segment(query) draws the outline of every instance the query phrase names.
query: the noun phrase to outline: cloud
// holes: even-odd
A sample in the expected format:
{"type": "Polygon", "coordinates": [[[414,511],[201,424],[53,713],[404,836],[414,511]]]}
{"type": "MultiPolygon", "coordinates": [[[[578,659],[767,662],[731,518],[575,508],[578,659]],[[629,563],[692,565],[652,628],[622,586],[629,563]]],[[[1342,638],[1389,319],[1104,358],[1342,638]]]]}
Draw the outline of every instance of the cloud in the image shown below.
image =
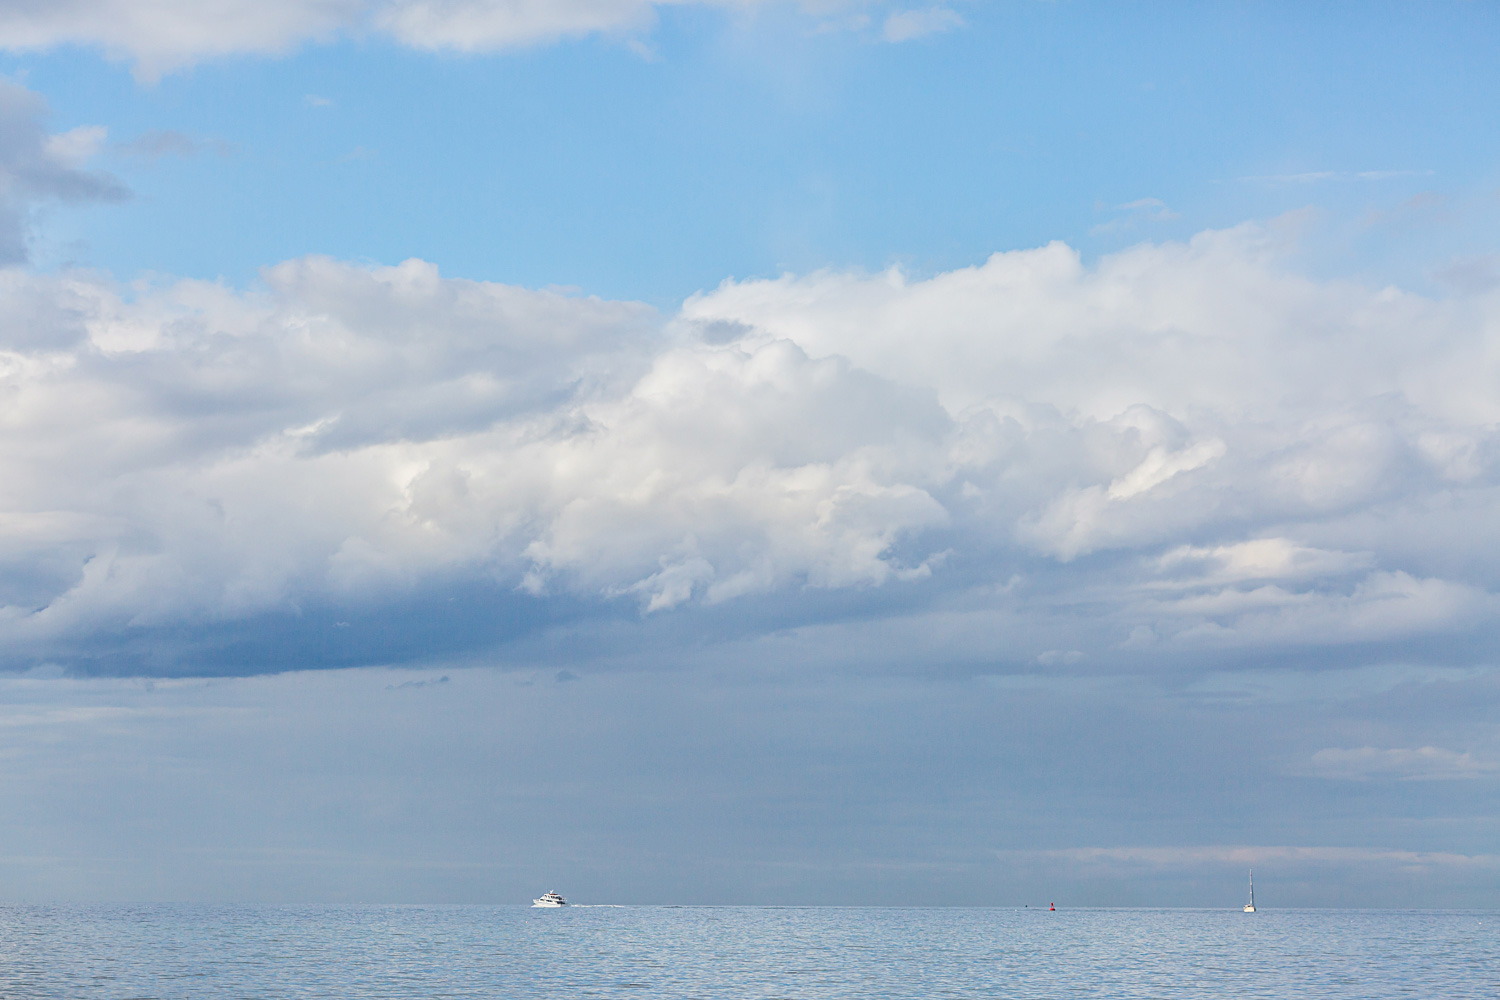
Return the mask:
{"type": "Polygon", "coordinates": [[[944,7],[933,7],[895,12],[889,15],[884,22],[882,36],[887,42],[898,43],[952,30],[966,24],[957,12],[944,7]]]}
{"type": "MultiPolygon", "coordinates": [[[[99,47],[112,57],[133,62],[137,77],[148,81],[203,60],[238,53],[277,54],[308,42],[327,41],[341,36],[378,33],[412,48],[431,51],[490,52],[598,33],[631,34],[651,27],[662,7],[699,5],[732,8],[754,7],[757,0],[59,0],[43,3],[26,0],[0,0],[0,49],[31,52],[69,44],[99,47]]],[[[886,33],[912,37],[961,24],[950,10],[936,8],[893,16],[886,33]]],[[[815,12],[827,4],[803,3],[815,12]]]]}
{"type": "Polygon", "coordinates": [[[1105,868],[1142,868],[1164,870],[1180,870],[1206,866],[1263,866],[1273,863],[1283,870],[1313,866],[1382,866],[1410,871],[1452,869],[1483,871],[1500,868],[1500,855],[1418,851],[1363,846],[1219,845],[1087,847],[1039,851],[998,851],[1003,858],[1021,860],[1050,858],[1105,868]]]}
{"type": "Polygon", "coordinates": [[[1343,171],[1328,170],[1238,177],[1239,181],[1277,184],[1308,184],[1328,182],[1374,182],[1432,176],[1436,171],[1412,169],[1381,169],[1377,170],[1343,171]]]}
{"type": "Polygon", "coordinates": [[[150,160],[157,160],[167,156],[192,157],[205,152],[212,152],[222,156],[230,152],[229,144],[220,139],[203,139],[174,130],[152,130],[143,133],[130,140],[119,144],[116,149],[125,154],[150,160]]]}
{"type": "Polygon", "coordinates": [[[60,167],[77,169],[83,167],[102,147],[107,136],[107,129],[102,126],[81,126],[65,132],[48,136],[43,146],[43,151],[48,158],[60,167]]]}
{"type": "Polygon", "coordinates": [[[13,264],[26,260],[30,217],[33,207],[49,201],[70,202],[123,200],[127,190],[109,174],[86,169],[88,160],[99,150],[106,138],[105,128],[87,125],[59,134],[47,134],[43,123],[47,110],[44,102],[38,95],[17,85],[0,81],[0,264],[13,264]]]}
{"type": "Polygon", "coordinates": [[[0,46],[11,51],[43,50],[70,43],[100,47],[113,57],[135,61],[137,74],[146,80],[202,59],[242,52],[267,53],[284,51],[307,39],[327,38],[358,21],[368,6],[368,0],[59,0],[44,3],[10,0],[0,3],[0,46]]]}
{"type": "MultiPolygon", "coordinates": [[[[1226,650],[1309,649],[1483,634],[1493,618],[1497,481],[1493,301],[1444,300],[1295,274],[1267,229],[1246,226],[1110,255],[1091,268],[1060,243],[923,279],[833,271],[725,284],[664,317],[644,306],[446,278],[422,261],[369,269],[318,257],[277,264],[252,291],[189,280],[127,291],[98,276],[0,273],[0,371],[9,428],[0,456],[0,630],[13,665],[58,661],[188,628],[199,650],[237,640],[252,623],[326,606],[341,624],[392,602],[428,602],[462,584],[490,588],[524,619],[546,622],[551,611],[689,623],[732,603],[758,609],[735,629],[808,627],[877,606],[892,628],[870,655],[896,655],[934,601],[965,610],[946,619],[952,656],[992,647],[1001,635],[1014,662],[1078,670],[1152,651],[1206,664],[1226,650]]],[[[478,609],[444,639],[456,650],[498,641],[478,609]]],[[[366,631],[328,624],[335,644],[366,631]]]]}
{"type": "Polygon", "coordinates": [[[9,296],[61,299],[49,340],[5,345],[17,430],[0,461],[11,469],[0,555],[8,579],[0,629],[41,649],[70,632],[232,619],[319,598],[349,599],[422,585],[451,572],[484,572],[537,592],[572,591],[638,601],[646,613],[669,609],[691,598],[714,602],[794,584],[822,587],[873,586],[931,571],[890,551],[902,537],[944,521],[943,506],[885,466],[946,421],[931,396],[901,391],[835,361],[815,362],[790,344],[755,349],[672,345],[643,307],[445,279],[421,262],[371,270],[310,258],[267,270],[265,292],[243,294],[186,281],[131,303],[100,282],[11,274],[9,296]],[[886,454],[862,454],[894,438],[886,454]]]}
{"type": "Polygon", "coordinates": [[[1433,278],[1461,293],[1472,294],[1481,294],[1500,287],[1500,254],[1487,254],[1456,258],[1434,270],[1433,278]]]}
{"type": "Polygon", "coordinates": [[[402,43],[418,49],[469,52],[495,50],[599,32],[623,32],[643,29],[653,23],[658,3],[647,0],[489,0],[396,0],[375,6],[372,24],[402,43]]]}
{"type": "Polygon", "coordinates": [[[411,690],[442,685],[450,683],[450,677],[445,674],[435,678],[428,678],[408,680],[397,683],[387,684],[385,689],[389,691],[394,690],[411,690]]]}
{"type": "Polygon", "coordinates": [[[1373,572],[1357,582],[1349,592],[1317,588],[1294,590],[1272,585],[1246,589],[1228,589],[1170,603],[1159,610],[1189,624],[1177,634],[1178,640],[1211,644],[1240,644],[1247,640],[1317,644],[1377,642],[1419,633],[1437,633],[1469,626],[1495,610],[1493,595],[1440,579],[1421,579],[1399,572],[1373,572]]]}
{"type": "Polygon", "coordinates": [[[1175,221],[1181,216],[1158,198],[1146,197],[1115,206],[1110,210],[1117,214],[1114,218],[1091,228],[1091,232],[1097,235],[1116,233],[1136,228],[1144,224],[1175,221]]]}
{"type": "Polygon", "coordinates": [[[1369,553],[1348,553],[1318,549],[1300,545],[1286,538],[1263,538],[1214,547],[1183,546],[1167,552],[1156,561],[1164,573],[1186,576],[1188,585],[1201,586],[1207,583],[1229,584],[1257,580],[1281,580],[1332,577],[1368,568],[1373,560],[1369,553]]]}
{"type": "Polygon", "coordinates": [[[1325,748],[1313,754],[1306,773],[1316,777],[1362,781],[1385,779],[1405,781],[1437,781],[1491,777],[1500,772],[1500,763],[1479,758],[1468,752],[1458,752],[1430,746],[1413,749],[1382,749],[1367,746],[1353,749],[1325,748]]]}

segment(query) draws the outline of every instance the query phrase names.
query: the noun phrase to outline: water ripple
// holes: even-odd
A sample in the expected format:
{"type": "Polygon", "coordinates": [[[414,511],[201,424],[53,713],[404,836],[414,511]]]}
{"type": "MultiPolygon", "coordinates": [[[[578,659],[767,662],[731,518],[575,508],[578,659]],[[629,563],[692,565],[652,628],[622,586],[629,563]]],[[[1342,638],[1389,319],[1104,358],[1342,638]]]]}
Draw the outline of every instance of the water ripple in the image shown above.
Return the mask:
{"type": "Polygon", "coordinates": [[[0,996],[7,998],[107,998],[111,1000],[536,997],[829,998],[1289,998],[1500,997],[1500,914],[1489,911],[1322,911],[1080,910],[677,907],[598,907],[537,910],[525,907],[395,906],[279,907],[162,905],[156,906],[0,906],[0,996]]]}

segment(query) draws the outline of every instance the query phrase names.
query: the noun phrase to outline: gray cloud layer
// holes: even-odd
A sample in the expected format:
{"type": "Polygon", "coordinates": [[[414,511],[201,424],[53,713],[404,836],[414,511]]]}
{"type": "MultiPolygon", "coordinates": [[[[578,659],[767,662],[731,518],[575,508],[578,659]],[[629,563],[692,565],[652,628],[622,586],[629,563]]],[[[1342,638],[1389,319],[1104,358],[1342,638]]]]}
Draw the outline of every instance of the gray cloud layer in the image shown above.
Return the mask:
{"type": "Polygon", "coordinates": [[[0,455],[0,629],[13,667],[57,660],[85,670],[89,657],[169,634],[196,637],[155,671],[203,671],[202,651],[291,628],[305,661],[240,665],[237,671],[318,664],[304,630],[323,630],[343,663],[404,659],[433,649],[359,646],[349,616],[463,599],[444,649],[477,651],[564,618],[575,641],[585,619],[606,629],[571,655],[617,655],[644,634],[742,641],[796,627],[793,656],[915,656],[940,628],[949,661],[1060,669],[1276,655],[1334,658],[1375,645],[1464,660],[1479,654],[1494,610],[1496,296],[1436,301],[1395,290],[1310,280],[1284,268],[1274,231],[1249,226],[1113,255],[1088,268],[1064,245],[997,255],[983,265],[924,279],[833,272],[722,285],[665,320],[641,306],[441,277],[428,263],[369,269],[313,257],[270,268],[255,292],[190,281],[128,292],[94,276],[5,273],[0,351],[7,430],[0,455]],[[853,636],[840,622],[879,614],[853,636]]]}

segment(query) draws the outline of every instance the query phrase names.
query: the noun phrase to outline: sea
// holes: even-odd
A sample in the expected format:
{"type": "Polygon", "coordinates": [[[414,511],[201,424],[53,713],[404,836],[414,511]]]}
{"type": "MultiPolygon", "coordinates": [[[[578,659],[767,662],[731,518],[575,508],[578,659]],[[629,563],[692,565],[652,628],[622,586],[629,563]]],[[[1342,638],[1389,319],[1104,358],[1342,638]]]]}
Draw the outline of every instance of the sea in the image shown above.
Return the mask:
{"type": "Polygon", "coordinates": [[[37,998],[341,998],[943,998],[1489,998],[1500,997],[1500,911],[1261,910],[1095,909],[581,906],[551,909],[510,906],[388,906],[0,905],[0,997],[10,1000],[37,998]]]}

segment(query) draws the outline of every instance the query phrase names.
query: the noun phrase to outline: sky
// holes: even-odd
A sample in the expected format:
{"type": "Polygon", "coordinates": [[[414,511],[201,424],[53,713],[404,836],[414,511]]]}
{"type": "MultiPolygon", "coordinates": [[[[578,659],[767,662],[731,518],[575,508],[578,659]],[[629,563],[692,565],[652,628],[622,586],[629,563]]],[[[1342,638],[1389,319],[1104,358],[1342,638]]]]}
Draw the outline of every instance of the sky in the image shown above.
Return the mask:
{"type": "Polygon", "coordinates": [[[1500,9],[1478,2],[1324,4],[683,0],[0,0],[0,900],[523,903],[547,888],[584,902],[1239,906],[1251,866],[1261,906],[1493,907],[1500,884],[1500,158],[1500,9]]]}

